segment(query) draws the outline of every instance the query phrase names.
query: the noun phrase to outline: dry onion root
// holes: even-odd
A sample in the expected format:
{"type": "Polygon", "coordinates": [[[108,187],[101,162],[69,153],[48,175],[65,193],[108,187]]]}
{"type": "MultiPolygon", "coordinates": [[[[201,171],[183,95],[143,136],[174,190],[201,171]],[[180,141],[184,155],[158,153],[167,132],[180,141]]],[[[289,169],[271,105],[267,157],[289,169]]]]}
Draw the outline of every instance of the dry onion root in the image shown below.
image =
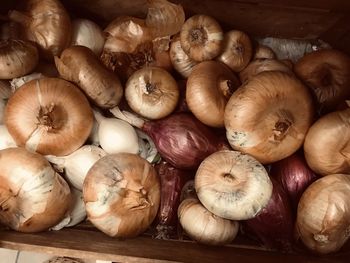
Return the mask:
{"type": "Polygon", "coordinates": [[[130,108],[135,112],[149,119],[159,119],[165,117],[174,111],[179,99],[179,90],[176,81],[168,72],[163,69],[155,67],[147,67],[137,71],[128,79],[125,90],[125,97],[130,108]]]}
{"type": "Polygon", "coordinates": [[[350,237],[350,207],[349,203],[350,189],[350,178],[348,174],[332,174],[324,177],[318,180],[309,186],[303,194],[299,203],[298,208],[296,224],[296,230],[306,247],[319,254],[325,254],[338,251],[350,237]]]}
{"type": "Polygon", "coordinates": [[[309,87],[312,91],[319,105],[319,110],[323,113],[334,110],[343,99],[350,97],[350,57],[340,51],[334,50],[320,50],[318,51],[312,52],[306,55],[297,62],[294,69],[296,73],[309,87]]]}
{"type": "Polygon", "coordinates": [[[226,104],[232,94],[240,84],[238,79],[229,68],[220,62],[212,61],[206,61],[200,63],[194,67],[188,79],[186,87],[186,100],[189,108],[196,118],[205,124],[212,127],[224,127],[224,113],[226,104]]]}
{"type": "Polygon", "coordinates": [[[200,243],[211,245],[223,245],[231,243],[237,235],[239,228],[239,223],[235,221],[228,220],[215,215],[207,210],[199,201],[198,199],[190,198],[182,201],[178,209],[178,215],[181,226],[190,237],[200,243]]]}
{"type": "Polygon", "coordinates": [[[307,88],[297,79],[286,73],[274,71],[276,72],[264,72],[259,74],[235,91],[228,102],[225,111],[225,121],[226,135],[229,142],[233,149],[238,150],[251,155],[263,164],[270,163],[280,160],[294,153],[303,144],[306,133],[312,123],[313,117],[313,110],[312,99],[307,88]]]}
{"type": "Polygon", "coordinates": [[[239,72],[245,68],[251,60],[253,52],[252,48],[252,44],[250,39],[248,35],[241,31],[233,30],[225,33],[224,45],[222,54],[218,58],[218,60],[224,63],[235,72],[239,72]]]}
{"type": "Polygon", "coordinates": [[[103,66],[96,55],[89,48],[82,46],[72,46],[63,51],[60,57],[55,57],[55,63],[60,74],[63,78],[74,83],[81,88],[88,97],[90,99],[97,105],[102,108],[111,108],[118,105],[123,95],[123,89],[118,77],[103,66]]]}
{"type": "Polygon", "coordinates": [[[347,110],[332,112],[322,117],[311,126],[305,138],[304,149],[305,157],[308,164],[312,170],[321,175],[325,175],[339,173],[350,173],[350,133],[349,129],[350,119],[350,109],[345,109],[347,110]]]}
{"type": "Polygon", "coordinates": [[[216,20],[211,17],[204,15],[195,15],[188,19],[184,24],[182,28],[180,33],[180,37],[181,47],[190,58],[194,60],[199,62],[212,59],[218,56],[222,50],[224,37],[223,32],[219,24],[216,20]]]}
{"type": "Polygon", "coordinates": [[[53,169],[43,156],[28,151],[23,148],[8,148],[0,151],[0,168],[1,172],[0,181],[0,222],[12,229],[23,232],[37,232],[46,230],[59,222],[64,216],[69,207],[71,199],[69,186],[53,169]]]}
{"type": "Polygon", "coordinates": [[[60,55],[63,49],[70,45],[71,37],[71,23],[69,15],[59,0],[27,0],[25,3],[25,11],[22,12],[14,10],[9,12],[9,18],[13,21],[18,22],[22,27],[24,34],[27,39],[37,43],[45,57],[51,59],[55,56],[60,55]]]}
{"type": "Polygon", "coordinates": [[[88,101],[82,92],[75,86],[69,82],[61,79],[53,78],[44,78],[37,80],[33,80],[23,85],[8,101],[5,112],[5,123],[9,132],[18,146],[23,146],[30,150],[35,151],[44,155],[53,155],[60,156],[70,154],[84,144],[90,133],[93,122],[93,114],[88,101]]]}
{"type": "Polygon", "coordinates": [[[84,183],[83,194],[87,212],[88,218],[98,229],[110,236],[115,237],[134,237],[145,231],[150,225],[155,218],[160,204],[160,185],[158,176],[156,170],[145,160],[135,154],[122,153],[108,155],[97,161],[89,171],[84,183]]]}
{"type": "Polygon", "coordinates": [[[262,72],[275,71],[279,71],[291,74],[293,74],[291,68],[281,61],[273,59],[256,59],[249,63],[247,67],[240,72],[239,75],[241,82],[244,83],[248,81],[257,75],[262,72]]]}
{"type": "Polygon", "coordinates": [[[7,40],[0,40],[0,79],[10,79],[20,77],[32,72],[38,63],[39,57],[38,50],[34,44],[28,41],[16,40],[11,39],[7,40]]]}
{"type": "Polygon", "coordinates": [[[272,194],[272,184],[264,167],[256,160],[251,156],[235,151],[222,150],[212,154],[205,159],[200,165],[195,176],[195,188],[199,199],[204,206],[212,213],[223,218],[234,220],[246,220],[254,217],[267,205],[272,194]]]}

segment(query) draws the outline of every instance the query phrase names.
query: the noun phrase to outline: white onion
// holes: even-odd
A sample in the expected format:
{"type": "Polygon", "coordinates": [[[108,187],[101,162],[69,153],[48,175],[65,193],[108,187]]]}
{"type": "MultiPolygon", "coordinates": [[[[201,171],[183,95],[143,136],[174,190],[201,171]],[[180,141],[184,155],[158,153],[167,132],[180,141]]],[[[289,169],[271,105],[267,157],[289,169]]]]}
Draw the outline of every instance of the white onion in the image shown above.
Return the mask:
{"type": "Polygon", "coordinates": [[[0,125],[0,150],[13,147],[16,147],[16,144],[5,125],[0,125]]]}
{"type": "Polygon", "coordinates": [[[130,124],[125,121],[115,118],[106,118],[96,111],[94,111],[95,117],[98,123],[98,136],[100,145],[105,152],[109,154],[118,153],[124,152],[138,154],[139,150],[138,138],[135,130],[130,124]]]}
{"type": "Polygon", "coordinates": [[[58,224],[52,228],[50,229],[55,230],[59,230],[65,227],[69,227],[74,226],[78,224],[83,221],[86,217],[86,215],[85,204],[83,200],[83,196],[82,192],[73,188],[71,189],[72,199],[71,206],[65,218],[58,224]]]}
{"type": "Polygon", "coordinates": [[[60,169],[65,169],[65,177],[69,183],[77,189],[82,190],[83,186],[84,180],[89,170],[94,164],[97,161],[101,158],[106,155],[105,151],[98,147],[93,145],[85,145],[80,148],[71,154],[67,156],[55,156],[49,155],[45,156],[47,160],[56,165],[60,169]]]}
{"type": "Polygon", "coordinates": [[[101,55],[105,41],[105,37],[102,30],[97,24],[90,20],[86,19],[76,19],[72,21],[72,40],[71,45],[79,45],[87,47],[91,49],[96,55],[101,55]]]}

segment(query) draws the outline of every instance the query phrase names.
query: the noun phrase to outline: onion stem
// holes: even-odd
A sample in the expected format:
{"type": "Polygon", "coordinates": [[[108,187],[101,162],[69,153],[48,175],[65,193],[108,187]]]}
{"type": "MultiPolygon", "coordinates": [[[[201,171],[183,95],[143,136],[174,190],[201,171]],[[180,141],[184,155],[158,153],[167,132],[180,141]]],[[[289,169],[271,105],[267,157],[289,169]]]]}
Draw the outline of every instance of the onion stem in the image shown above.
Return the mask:
{"type": "Polygon", "coordinates": [[[145,121],[142,119],[131,113],[124,111],[122,111],[118,108],[120,107],[115,107],[109,110],[115,117],[116,117],[127,122],[133,126],[141,129],[143,128],[145,121]]]}

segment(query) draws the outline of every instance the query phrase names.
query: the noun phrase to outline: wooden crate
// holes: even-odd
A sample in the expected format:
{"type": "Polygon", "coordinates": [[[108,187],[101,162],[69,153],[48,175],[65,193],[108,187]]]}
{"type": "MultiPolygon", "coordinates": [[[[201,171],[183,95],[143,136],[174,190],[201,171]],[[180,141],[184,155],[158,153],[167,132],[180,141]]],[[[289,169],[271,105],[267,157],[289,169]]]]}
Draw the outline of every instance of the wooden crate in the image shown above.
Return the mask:
{"type": "MultiPolygon", "coordinates": [[[[93,228],[83,225],[74,228],[35,234],[27,234],[6,230],[0,230],[0,247],[21,250],[28,250],[59,255],[94,259],[111,260],[117,262],[254,262],[300,262],[348,262],[350,258],[350,248],[349,244],[336,254],[319,257],[311,255],[306,252],[295,254],[284,254],[274,251],[267,251],[253,245],[249,245],[235,241],[233,245],[221,247],[209,247],[190,241],[166,240],[157,240],[145,235],[133,239],[121,240],[111,238],[93,228]]],[[[324,40],[333,46],[350,54],[350,0],[231,0],[175,0],[183,5],[188,15],[198,13],[207,14],[213,16],[227,29],[240,29],[255,37],[270,36],[303,39],[314,39],[319,38],[324,40]]],[[[99,13],[98,9],[88,10],[84,8],[84,2],[92,2],[97,0],[64,0],[65,5],[73,12],[78,10],[82,14],[86,14],[102,21],[111,17],[117,13],[117,9],[109,8],[110,12],[99,13]]],[[[145,14],[145,0],[135,0],[135,8],[131,9],[129,14],[145,14]]],[[[14,6],[14,1],[1,1],[0,10],[3,13],[14,6]]],[[[107,6],[113,6],[113,0],[99,0],[107,6]]]]}

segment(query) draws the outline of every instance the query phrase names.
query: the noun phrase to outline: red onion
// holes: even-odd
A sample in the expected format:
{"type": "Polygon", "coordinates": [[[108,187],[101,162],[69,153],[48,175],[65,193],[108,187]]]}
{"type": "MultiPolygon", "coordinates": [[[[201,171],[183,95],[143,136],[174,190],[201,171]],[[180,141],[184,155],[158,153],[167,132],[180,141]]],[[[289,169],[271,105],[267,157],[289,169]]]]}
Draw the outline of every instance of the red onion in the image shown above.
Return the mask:
{"type": "Polygon", "coordinates": [[[203,124],[192,115],[188,113],[175,113],[163,119],[152,121],[146,121],[128,112],[121,112],[117,107],[110,110],[116,117],[124,120],[141,129],[149,135],[154,142],[158,151],[165,161],[166,161],[175,167],[181,169],[195,169],[209,155],[221,149],[223,144],[211,129],[203,124]]]}
{"type": "Polygon", "coordinates": [[[180,203],[180,199],[181,191],[186,182],[193,178],[195,173],[192,173],[186,170],[181,170],[176,168],[165,162],[163,162],[155,166],[156,169],[160,178],[161,186],[161,198],[160,207],[158,211],[157,218],[157,234],[156,238],[169,238],[173,233],[178,222],[177,210],[180,203]]]}
{"type": "Polygon", "coordinates": [[[272,164],[270,175],[278,181],[285,191],[289,197],[292,205],[293,211],[297,212],[297,207],[302,194],[311,183],[315,181],[318,177],[308,166],[303,158],[296,153],[282,160],[272,164]]]}
{"type": "Polygon", "coordinates": [[[284,252],[288,252],[292,250],[294,222],[290,202],[287,194],[275,179],[271,178],[273,185],[273,190],[271,198],[267,206],[261,210],[261,212],[254,218],[242,222],[247,231],[254,234],[262,241],[264,245],[270,248],[276,248],[284,252]]]}

